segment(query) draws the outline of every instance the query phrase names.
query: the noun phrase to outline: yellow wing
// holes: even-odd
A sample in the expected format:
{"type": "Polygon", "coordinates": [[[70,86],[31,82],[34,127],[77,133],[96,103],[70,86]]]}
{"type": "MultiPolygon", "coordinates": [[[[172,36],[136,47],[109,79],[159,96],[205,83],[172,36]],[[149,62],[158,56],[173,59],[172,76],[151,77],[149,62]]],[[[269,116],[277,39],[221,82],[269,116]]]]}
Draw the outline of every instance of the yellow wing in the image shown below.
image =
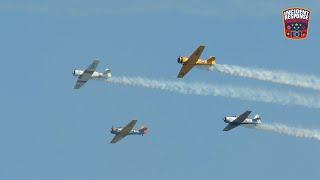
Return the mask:
{"type": "Polygon", "coordinates": [[[188,59],[188,60],[182,67],[177,77],[179,78],[183,78],[195,65],[197,61],[201,55],[205,47],[205,46],[200,45],[202,46],[200,46],[192,53],[188,59]]]}

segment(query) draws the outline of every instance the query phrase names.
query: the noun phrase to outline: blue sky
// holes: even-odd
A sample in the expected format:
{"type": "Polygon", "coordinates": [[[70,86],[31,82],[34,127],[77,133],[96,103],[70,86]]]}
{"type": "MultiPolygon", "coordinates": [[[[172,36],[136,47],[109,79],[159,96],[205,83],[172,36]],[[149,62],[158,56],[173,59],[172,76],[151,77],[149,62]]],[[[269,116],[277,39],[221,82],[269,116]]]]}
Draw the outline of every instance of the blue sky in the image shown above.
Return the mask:
{"type": "MultiPolygon", "coordinates": [[[[298,138],[260,131],[242,128],[226,133],[221,131],[226,124],[221,119],[226,115],[239,114],[249,107],[255,112],[260,114],[265,122],[276,122],[301,127],[320,129],[319,110],[293,106],[285,106],[217,97],[208,97],[184,95],[161,91],[92,81],[78,91],[72,90],[76,79],[71,74],[74,67],[84,68],[96,57],[102,61],[98,68],[101,72],[106,67],[111,68],[114,76],[139,76],[174,80],[180,67],[175,60],[180,55],[189,55],[200,43],[208,46],[202,56],[216,55],[218,63],[286,70],[293,72],[319,75],[319,64],[317,52],[320,48],[319,29],[319,3],[315,1],[283,1],[279,3],[275,1],[233,1],[228,2],[198,1],[159,1],[155,2],[143,1],[131,2],[105,1],[70,1],[66,3],[62,1],[0,1],[1,38],[2,86],[0,91],[2,115],[0,130],[1,149],[0,154],[0,178],[5,179],[55,180],[74,179],[80,180],[91,179],[127,179],[132,178],[161,180],[166,179],[262,179],[318,180],[320,176],[318,169],[320,145],[318,141],[298,138]],[[281,11],[288,7],[306,7],[312,10],[309,39],[301,41],[289,41],[284,38],[281,11]],[[112,125],[124,125],[133,118],[138,118],[138,126],[145,123],[150,129],[149,134],[143,137],[135,136],[127,138],[115,145],[108,144],[113,136],[109,131],[112,125]]],[[[236,77],[229,76],[216,72],[201,71],[196,69],[184,81],[250,86],[310,93],[315,91],[306,90],[236,77]]]]}

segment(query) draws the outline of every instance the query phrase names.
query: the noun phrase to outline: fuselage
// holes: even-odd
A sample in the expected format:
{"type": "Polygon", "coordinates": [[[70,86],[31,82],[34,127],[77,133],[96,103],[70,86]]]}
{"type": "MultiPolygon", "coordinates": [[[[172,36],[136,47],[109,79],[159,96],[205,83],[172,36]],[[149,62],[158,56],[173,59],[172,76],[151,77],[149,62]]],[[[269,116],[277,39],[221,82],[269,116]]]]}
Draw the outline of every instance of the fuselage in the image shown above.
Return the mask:
{"type": "MultiPolygon", "coordinates": [[[[209,60],[211,61],[206,60],[198,59],[195,64],[195,65],[199,65],[210,66],[214,65],[217,63],[213,60],[209,60]]],[[[177,62],[181,64],[185,64],[189,59],[188,57],[184,57],[180,56],[177,61],[177,62]]]]}
{"type": "MultiPolygon", "coordinates": [[[[111,77],[111,71],[108,69],[106,69],[103,73],[95,71],[92,73],[91,78],[92,79],[100,79],[102,78],[107,79],[111,77]]],[[[73,71],[73,75],[76,76],[80,76],[86,71],[82,70],[76,69],[73,71]]]]}
{"type": "Polygon", "coordinates": [[[225,123],[229,123],[244,124],[251,124],[255,125],[256,124],[260,124],[261,122],[261,120],[260,119],[256,119],[246,118],[243,122],[239,123],[234,122],[237,118],[237,116],[225,116],[227,117],[223,117],[225,118],[223,119],[225,123]]]}
{"type": "MultiPolygon", "coordinates": [[[[127,134],[130,135],[142,135],[146,134],[146,131],[143,129],[133,129],[127,134]]],[[[122,127],[118,127],[120,128],[111,128],[111,131],[109,131],[113,134],[117,135],[122,129],[122,127]]]]}

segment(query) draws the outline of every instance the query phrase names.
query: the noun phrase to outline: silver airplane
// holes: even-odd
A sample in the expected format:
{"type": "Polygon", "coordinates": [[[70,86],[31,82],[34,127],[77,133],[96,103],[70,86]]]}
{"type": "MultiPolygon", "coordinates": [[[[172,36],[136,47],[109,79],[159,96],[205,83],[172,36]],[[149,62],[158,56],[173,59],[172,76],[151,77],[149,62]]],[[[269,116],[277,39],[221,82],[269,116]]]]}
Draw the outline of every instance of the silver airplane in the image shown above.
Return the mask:
{"type": "Polygon", "coordinates": [[[227,116],[223,118],[224,122],[229,124],[222,130],[224,131],[228,131],[234,128],[240,126],[238,125],[253,126],[260,124],[261,123],[261,119],[259,115],[255,115],[253,119],[248,118],[249,114],[250,116],[251,111],[247,111],[245,112],[239,116],[227,116]]]}
{"type": "Polygon", "coordinates": [[[85,84],[88,80],[93,79],[106,79],[111,78],[111,70],[107,68],[103,73],[97,72],[96,69],[100,61],[98,60],[93,60],[93,61],[89,66],[88,68],[84,70],[76,69],[73,71],[73,75],[78,77],[78,79],[74,87],[74,89],[78,89],[85,84]]]}
{"type": "Polygon", "coordinates": [[[142,135],[142,136],[147,133],[148,128],[144,126],[140,126],[142,127],[138,129],[133,129],[137,121],[138,120],[132,120],[132,121],[128,123],[125,127],[118,127],[116,128],[112,127],[110,132],[115,135],[111,142],[109,143],[116,143],[128,135],[142,135]]]}

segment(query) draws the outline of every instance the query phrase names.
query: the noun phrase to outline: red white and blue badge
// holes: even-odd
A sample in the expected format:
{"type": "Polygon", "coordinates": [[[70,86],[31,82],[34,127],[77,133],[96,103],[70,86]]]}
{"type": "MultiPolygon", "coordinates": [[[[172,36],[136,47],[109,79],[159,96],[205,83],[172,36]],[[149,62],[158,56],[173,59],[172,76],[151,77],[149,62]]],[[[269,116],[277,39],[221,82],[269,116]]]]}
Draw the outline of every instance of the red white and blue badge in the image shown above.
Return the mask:
{"type": "Polygon", "coordinates": [[[288,8],[288,9],[282,11],[283,16],[284,28],[285,37],[289,39],[291,39],[298,40],[307,38],[308,34],[309,25],[310,15],[310,10],[303,8],[288,8]]]}

